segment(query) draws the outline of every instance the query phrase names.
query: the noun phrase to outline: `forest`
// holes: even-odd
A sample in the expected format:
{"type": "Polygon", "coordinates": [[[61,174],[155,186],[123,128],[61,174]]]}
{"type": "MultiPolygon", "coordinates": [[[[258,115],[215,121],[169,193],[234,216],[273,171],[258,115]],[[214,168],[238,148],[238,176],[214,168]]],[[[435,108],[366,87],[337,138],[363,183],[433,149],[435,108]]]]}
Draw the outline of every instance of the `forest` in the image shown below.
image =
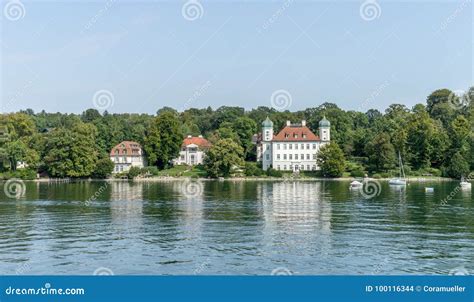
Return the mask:
{"type": "MultiPolygon", "coordinates": [[[[252,136],[260,131],[261,122],[268,116],[274,123],[275,131],[280,131],[287,119],[296,122],[304,119],[312,131],[317,132],[318,123],[324,115],[331,123],[331,147],[321,151],[319,176],[337,177],[344,176],[360,177],[366,174],[379,177],[388,177],[396,173],[398,153],[402,158],[408,175],[418,176],[429,175],[456,178],[469,175],[474,169],[474,86],[461,96],[448,89],[440,89],[433,92],[424,100],[410,108],[402,104],[392,104],[382,112],[371,108],[364,112],[343,110],[333,103],[325,102],[317,106],[294,112],[276,110],[270,107],[262,106],[248,110],[240,107],[224,106],[217,108],[189,108],[180,113],[169,107],[160,108],[155,115],[100,112],[95,109],[88,109],[79,114],[36,112],[30,109],[0,115],[0,178],[34,178],[38,175],[60,178],[104,178],[110,176],[113,166],[108,155],[112,147],[124,140],[137,141],[144,147],[151,174],[171,168],[170,160],[178,155],[183,138],[187,135],[204,135],[213,145],[203,168],[209,177],[230,176],[232,166],[242,166],[247,176],[264,175],[256,162],[255,146],[252,142],[252,136]],[[17,162],[26,162],[26,168],[19,168],[17,162]]],[[[269,175],[280,176],[270,170],[269,175]]]]}

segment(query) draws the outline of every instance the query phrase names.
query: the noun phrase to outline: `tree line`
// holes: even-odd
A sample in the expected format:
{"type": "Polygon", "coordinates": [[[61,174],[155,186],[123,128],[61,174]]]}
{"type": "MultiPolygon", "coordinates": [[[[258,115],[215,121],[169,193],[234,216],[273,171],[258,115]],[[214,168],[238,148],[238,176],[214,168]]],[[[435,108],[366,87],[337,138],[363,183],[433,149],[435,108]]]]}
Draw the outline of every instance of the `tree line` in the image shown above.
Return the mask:
{"type": "Polygon", "coordinates": [[[0,115],[0,170],[3,178],[14,177],[35,177],[37,173],[55,177],[67,177],[80,178],[89,177],[104,178],[112,172],[113,165],[108,156],[113,146],[125,140],[138,141],[143,147],[149,164],[159,170],[170,168],[172,159],[178,156],[183,138],[187,135],[204,135],[213,145],[206,158],[205,169],[210,177],[227,176],[232,173],[232,167],[243,166],[247,175],[260,175],[264,173],[256,163],[256,150],[251,137],[259,131],[261,123],[267,116],[274,122],[275,132],[279,131],[287,120],[298,121],[304,119],[312,131],[317,133],[318,123],[324,115],[331,123],[331,144],[322,150],[318,159],[322,176],[337,177],[347,174],[352,176],[375,175],[388,176],[396,169],[398,152],[404,160],[407,172],[412,175],[427,174],[458,178],[474,170],[474,86],[463,95],[459,96],[448,89],[440,89],[431,93],[424,104],[420,103],[410,108],[402,104],[392,104],[383,112],[372,108],[364,112],[340,109],[336,104],[326,102],[318,106],[295,112],[285,111],[281,112],[269,107],[261,106],[247,111],[242,107],[224,106],[217,108],[189,108],[180,113],[169,107],[160,108],[156,114],[115,114],[89,109],[80,114],[36,112],[30,109],[0,115]],[[17,162],[26,162],[27,168],[17,170],[17,162]]]}

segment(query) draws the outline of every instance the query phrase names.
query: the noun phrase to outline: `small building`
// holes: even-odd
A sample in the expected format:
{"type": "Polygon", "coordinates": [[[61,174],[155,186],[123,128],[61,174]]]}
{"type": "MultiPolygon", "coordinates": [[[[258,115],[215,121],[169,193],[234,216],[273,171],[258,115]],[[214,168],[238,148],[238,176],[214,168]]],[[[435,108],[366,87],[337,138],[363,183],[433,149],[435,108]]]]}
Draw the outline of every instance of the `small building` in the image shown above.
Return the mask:
{"type": "Polygon", "coordinates": [[[211,143],[200,135],[197,138],[190,135],[183,140],[179,157],[173,160],[173,165],[190,165],[190,166],[199,164],[203,164],[205,155],[207,151],[211,146],[211,143]]]}
{"type": "Polygon", "coordinates": [[[267,117],[262,124],[262,132],[257,136],[258,140],[257,145],[257,161],[261,161],[263,170],[267,170],[270,167],[277,170],[290,171],[296,172],[305,171],[319,170],[317,163],[317,155],[321,147],[330,142],[330,122],[324,117],[319,123],[319,136],[314,134],[307,126],[304,120],[300,123],[296,124],[287,121],[285,126],[278,134],[274,135],[273,128],[273,122],[267,117]]]}
{"type": "Polygon", "coordinates": [[[140,144],[136,142],[130,141],[123,141],[111,149],[110,154],[110,159],[115,165],[113,173],[119,173],[128,171],[132,167],[137,167],[141,168],[146,166],[146,159],[142,148],[140,144]]]}

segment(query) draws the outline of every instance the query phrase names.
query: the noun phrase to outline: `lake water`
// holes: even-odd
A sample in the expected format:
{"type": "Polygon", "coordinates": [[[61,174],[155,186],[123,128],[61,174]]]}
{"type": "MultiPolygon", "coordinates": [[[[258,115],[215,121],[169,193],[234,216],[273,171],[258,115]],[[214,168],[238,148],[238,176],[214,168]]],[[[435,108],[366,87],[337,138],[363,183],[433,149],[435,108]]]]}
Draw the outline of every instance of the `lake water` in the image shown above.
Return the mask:
{"type": "Polygon", "coordinates": [[[114,181],[108,182],[41,183],[26,182],[24,194],[10,198],[0,189],[0,274],[110,274],[197,275],[219,274],[248,275],[291,274],[307,275],[312,274],[441,274],[474,272],[474,203],[471,190],[460,190],[455,182],[411,183],[405,188],[390,187],[387,182],[381,181],[373,187],[376,191],[349,190],[349,181],[196,181],[140,182],[114,181]],[[425,186],[433,187],[435,192],[425,193],[425,186]],[[454,198],[442,202],[450,193],[454,198]]]}

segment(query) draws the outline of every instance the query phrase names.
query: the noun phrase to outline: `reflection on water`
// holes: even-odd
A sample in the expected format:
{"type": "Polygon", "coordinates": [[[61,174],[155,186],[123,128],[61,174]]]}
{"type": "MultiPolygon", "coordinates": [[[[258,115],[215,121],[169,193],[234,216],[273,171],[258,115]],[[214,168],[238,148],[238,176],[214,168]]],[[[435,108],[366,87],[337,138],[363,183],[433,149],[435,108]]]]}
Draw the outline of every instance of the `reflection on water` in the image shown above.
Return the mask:
{"type": "Polygon", "coordinates": [[[99,267],[106,267],[118,274],[270,274],[274,269],[283,267],[296,274],[444,274],[456,267],[464,267],[472,273],[474,260],[474,207],[471,190],[456,189],[456,182],[436,183],[411,183],[406,187],[393,187],[384,182],[380,182],[380,191],[369,198],[358,190],[349,190],[349,182],[335,181],[279,181],[275,182],[239,181],[184,181],[134,182],[122,181],[100,182],[46,183],[27,182],[25,195],[17,199],[12,199],[0,194],[0,273],[5,274],[91,274],[99,267]],[[441,201],[453,192],[455,196],[445,204],[441,201]],[[425,192],[427,186],[434,188],[433,192],[425,192]]]}

